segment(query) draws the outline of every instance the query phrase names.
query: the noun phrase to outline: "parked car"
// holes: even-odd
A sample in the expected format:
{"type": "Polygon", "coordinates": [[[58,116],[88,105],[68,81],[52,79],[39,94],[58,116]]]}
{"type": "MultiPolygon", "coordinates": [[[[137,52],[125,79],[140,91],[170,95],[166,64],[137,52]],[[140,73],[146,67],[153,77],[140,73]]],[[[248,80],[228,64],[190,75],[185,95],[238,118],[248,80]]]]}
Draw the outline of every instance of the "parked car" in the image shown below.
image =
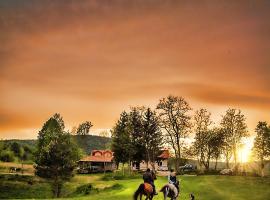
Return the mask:
{"type": "Polygon", "coordinates": [[[159,166],[158,169],[160,171],[168,171],[168,167],[166,166],[159,166]]]}
{"type": "Polygon", "coordinates": [[[197,167],[195,165],[189,164],[185,164],[184,166],[180,166],[179,168],[181,172],[192,172],[196,171],[197,167]]]}
{"type": "Polygon", "coordinates": [[[233,173],[232,169],[224,169],[220,171],[220,174],[225,175],[232,175],[233,173]]]}

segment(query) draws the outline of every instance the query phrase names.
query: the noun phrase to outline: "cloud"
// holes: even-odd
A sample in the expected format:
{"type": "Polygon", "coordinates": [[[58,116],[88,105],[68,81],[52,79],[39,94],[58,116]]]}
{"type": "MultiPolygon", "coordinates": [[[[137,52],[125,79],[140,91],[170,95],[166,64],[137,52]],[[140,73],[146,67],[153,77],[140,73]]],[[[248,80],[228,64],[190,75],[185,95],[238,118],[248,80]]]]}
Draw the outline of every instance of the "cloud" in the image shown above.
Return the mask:
{"type": "Polygon", "coordinates": [[[133,104],[145,104],[154,106],[158,99],[169,94],[182,95],[197,103],[213,106],[235,106],[267,112],[269,108],[270,78],[270,61],[269,56],[270,42],[269,1],[263,1],[252,3],[244,1],[204,1],[199,3],[194,1],[127,1],[123,0],[107,1],[22,1],[0,1],[0,91],[2,95],[0,101],[1,129],[33,128],[38,126],[54,112],[61,112],[69,123],[78,123],[82,120],[91,118],[98,128],[111,127],[122,110],[133,104]]]}

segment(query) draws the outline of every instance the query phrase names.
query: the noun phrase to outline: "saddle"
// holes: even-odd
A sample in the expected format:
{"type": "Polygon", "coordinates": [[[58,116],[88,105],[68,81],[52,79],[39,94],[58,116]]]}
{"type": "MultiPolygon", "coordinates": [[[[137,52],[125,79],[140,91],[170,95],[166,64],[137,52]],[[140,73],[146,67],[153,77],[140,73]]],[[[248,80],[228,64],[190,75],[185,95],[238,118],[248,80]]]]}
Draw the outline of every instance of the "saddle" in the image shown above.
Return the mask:
{"type": "Polygon", "coordinates": [[[153,189],[152,185],[148,183],[144,183],[144,189],[145,193],[149,193],[152,194],[153,193],[153,189]]]}

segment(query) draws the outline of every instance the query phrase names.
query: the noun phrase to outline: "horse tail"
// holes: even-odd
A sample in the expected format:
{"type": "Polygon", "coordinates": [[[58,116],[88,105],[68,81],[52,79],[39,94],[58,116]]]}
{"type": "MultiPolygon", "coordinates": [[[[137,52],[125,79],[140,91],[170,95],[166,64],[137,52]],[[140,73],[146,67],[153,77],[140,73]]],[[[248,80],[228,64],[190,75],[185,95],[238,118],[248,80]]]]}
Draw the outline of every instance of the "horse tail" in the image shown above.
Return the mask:
{"type": "Polygon", "coordinates": [[[135,193],[134,192],[133,199],[136,200],[137,200],[138,197],[140,193],[142,193],[144,190],[144,184],[140,184],[140,185],[135,193]]]}

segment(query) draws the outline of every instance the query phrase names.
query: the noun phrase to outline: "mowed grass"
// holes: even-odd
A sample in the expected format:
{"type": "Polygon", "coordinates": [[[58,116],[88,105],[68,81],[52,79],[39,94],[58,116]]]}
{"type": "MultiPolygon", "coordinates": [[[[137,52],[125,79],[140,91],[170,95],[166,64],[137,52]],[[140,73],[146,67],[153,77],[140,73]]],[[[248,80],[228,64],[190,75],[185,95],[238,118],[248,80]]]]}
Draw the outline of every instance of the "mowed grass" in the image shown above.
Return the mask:
{"type": "MultiPolygon", "coordinates": [[[[249,177],[231,176],[180,176],[181,184],[181,191],[180,200],[187,200],[189,193],[195,194],[196,199],[215,200],[265,200],[270,198],[270,178],[249,177]]],[[[112,199],[119,200],[125,200],[132,199],[133,194],[142,180],[140,179],[118,180],[113,180],[105,181],[101,179],[103,174],[98,175],[78,175],[70,182],[65,185],[63,191],[64,199],[85,200],[83,199],[96,200],[108,200],[112,199]],[[94,188],[98,188],[98,191],[94,191],[89,194],[79,194],[75,192],[78,187],[92,182],[94,188]]],[[[24,198],[33,199],[38,198],[40,199],[51,198],[50,188],[49,184],[42,182],[34,183],[32,186],[25,182],[10,180],[0,182],[0,199],[15,198],[24,198]]],[[[158,190],[165,184],[167,183],[167,177],[158,177],[158,179],[155,183],[158,190]]],[[[160,200],[164,198],[160,192],[154,199],[160,200]]]]}

